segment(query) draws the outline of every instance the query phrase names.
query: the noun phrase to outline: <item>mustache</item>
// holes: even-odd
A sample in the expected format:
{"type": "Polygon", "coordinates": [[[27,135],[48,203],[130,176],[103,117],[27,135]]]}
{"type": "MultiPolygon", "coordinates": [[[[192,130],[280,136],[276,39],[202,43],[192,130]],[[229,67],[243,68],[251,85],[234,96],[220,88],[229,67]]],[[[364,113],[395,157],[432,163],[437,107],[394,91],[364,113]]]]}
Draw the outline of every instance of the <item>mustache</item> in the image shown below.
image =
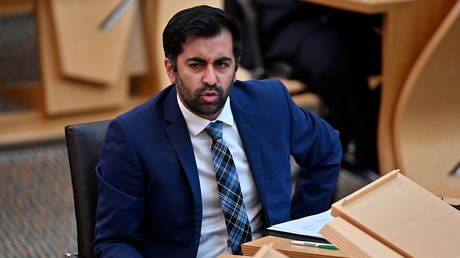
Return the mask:
{"type": "Polygon", "coordinates": [[[223,88],[216,84],[212,85],[204,85],[196,90],[195,92],[197,96],[201,95],[203,92],[208,91],[215,91],[219,94],[217,95],[222,95],[223,91],[223,88]]]}

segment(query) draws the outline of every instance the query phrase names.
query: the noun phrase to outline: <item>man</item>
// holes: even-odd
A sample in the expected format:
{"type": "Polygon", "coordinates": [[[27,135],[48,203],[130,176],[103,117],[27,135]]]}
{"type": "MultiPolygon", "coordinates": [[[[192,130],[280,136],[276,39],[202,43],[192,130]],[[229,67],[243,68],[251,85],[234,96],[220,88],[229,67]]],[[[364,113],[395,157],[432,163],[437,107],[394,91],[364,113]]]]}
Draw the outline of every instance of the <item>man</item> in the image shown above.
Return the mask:
{"type": "Polygon", "coordinates": [[[321,119],[295,105],[282,84],[274,80],[241,82],[234,80],[242,47],[236,22],[222,10],[206,6],[200,6],[180,11],[170,20],[163,33],[163,44],[166,58],[164,63],[172,85],[144,104],[114,119],[109,126],[97,171],[99,182],[99,199],[96,217],[94,251],[99,257],[214,257],[223,253],[241,253],[241,244],[259,237],[256,231],[269,225],[320,212],[328,208],[339,170],[341,150],[337,132],[321,119]],[[291,195],[290,154],[304,170],[298,177],[295,194],[291,195]]]}

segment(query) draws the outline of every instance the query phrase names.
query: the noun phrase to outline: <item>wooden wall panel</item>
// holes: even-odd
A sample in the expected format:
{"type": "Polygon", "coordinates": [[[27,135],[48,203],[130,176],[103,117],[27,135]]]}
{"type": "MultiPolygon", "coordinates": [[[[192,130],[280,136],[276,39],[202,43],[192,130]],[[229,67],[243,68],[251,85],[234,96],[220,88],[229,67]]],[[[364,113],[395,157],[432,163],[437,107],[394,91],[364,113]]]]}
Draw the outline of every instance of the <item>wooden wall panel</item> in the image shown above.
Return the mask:
{"type": "Polygon", "coordinates": [[[78,80],[72,80],[64,77],[60,74],[58,57],[57,52],[57,42],[54,36],[53,26],[50,13],[51,7],[51,0],[36,0],[37,15],[37,19],[42,81],[44,94],[45,112],[46,115],[60,115],[107,108],[121,105],[127,101],[129,88],[126,66],[118,73],[115,82],[111,85],[96,84],[78,80]]]}
{"type": "Polygon", "coordinates": [[[100,0],[96,1],[92,0],[51,0],[51,10],[52,24],[57,43],[57,50],[59,54],[59,70],[66,76],[82,80],[110,85],[117,81],[122,70],[125,69],[124,65],[135,14],[138,15],[136,8],[137,4],[133,4],[121,18],[108,30],[102,31],[100,27],[105,20],[121,1],[115,0],[100,0]]]}
{"type": "Polygon", "coordinates": [[[441,187],[453,189],[460,189],[460,177],[451,175],[452,170],[460,163],[460,80],[459,74],[460,68],[460,1],[446,18],[426,46],[413,67],[401,92],[396,111],[394,131],[395,139],[395,152],[398,166],[402,169],[407,176],[421,185],[433,187],[441,187]]]}

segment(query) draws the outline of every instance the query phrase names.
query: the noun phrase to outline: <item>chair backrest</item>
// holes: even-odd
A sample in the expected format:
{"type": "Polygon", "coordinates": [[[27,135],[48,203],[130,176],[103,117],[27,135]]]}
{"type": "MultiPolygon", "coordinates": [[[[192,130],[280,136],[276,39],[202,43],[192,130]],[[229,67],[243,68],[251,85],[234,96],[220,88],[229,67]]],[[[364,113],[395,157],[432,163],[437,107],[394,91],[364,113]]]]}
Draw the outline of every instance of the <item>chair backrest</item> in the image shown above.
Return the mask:
{"type": "Polygon", "coordinates": [[[403,173],[422,186],[432,188],[459,189],[460,185],[460,176],[451,174],[458,168],[460,160],[460,79],[459,75],[460,63],[460,0],[454,6],[438,28],[416,61],[401,91],[396,108],[394,124],[394,142],[397,164],[403,173]]]}
{"type": "Polygon", "coordinates": [[[94,238],[95,214],[97,202],[97,178],[95,173],[95,169],[98,162],[100,150],[104,140],[109,121],[100,121],[88,123],[65,126],[65,131],[72,183],[74,198],[74,202],[76,217],[77,230],[78,252],[78,257],[90,258],[94,257],[92,251],[92,242],[94,238]]]}

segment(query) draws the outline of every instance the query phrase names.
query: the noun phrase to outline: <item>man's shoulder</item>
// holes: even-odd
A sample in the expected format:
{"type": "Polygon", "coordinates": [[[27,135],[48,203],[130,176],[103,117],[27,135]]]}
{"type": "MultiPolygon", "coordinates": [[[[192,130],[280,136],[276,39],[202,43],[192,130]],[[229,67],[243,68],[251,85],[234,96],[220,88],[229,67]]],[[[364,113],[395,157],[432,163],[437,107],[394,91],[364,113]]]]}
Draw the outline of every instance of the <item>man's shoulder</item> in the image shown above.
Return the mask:
{"type": "Polygon", "coordinates": [[[232,97],[243,98],[247,97],[252,99],[269,98],[269,99],[283,97],[287,94],[287,89],[281,81],[270,79],[264,79],[262,80],[256,80],[238,81],[240,80],[235,81],[233,90],[232,97]]]}
{"type": "Polygon", "coordinates": [[[172,92],[174,88],[173,86],[169,86],[161,91],[156,95],[152,97],[143,103],[124,113],[116,117],[115,119],[123,121],[129,123],[138,123],[144,121],[148,118],[150,120],[158,118],[162,118],[161,117],[165,108],[168,97],[172,92]]]}
{"type": "Polygon", "coordinates": [[[259,80],[244,80],[246,81],[236,80],[235,82],[235,86],[242,87],[249,87],[247,86],[255,87],[275,86],[277,85],[280,86],[282,85],[282,82],[278,80],[272,79],[261,79],[259,80]]]}

